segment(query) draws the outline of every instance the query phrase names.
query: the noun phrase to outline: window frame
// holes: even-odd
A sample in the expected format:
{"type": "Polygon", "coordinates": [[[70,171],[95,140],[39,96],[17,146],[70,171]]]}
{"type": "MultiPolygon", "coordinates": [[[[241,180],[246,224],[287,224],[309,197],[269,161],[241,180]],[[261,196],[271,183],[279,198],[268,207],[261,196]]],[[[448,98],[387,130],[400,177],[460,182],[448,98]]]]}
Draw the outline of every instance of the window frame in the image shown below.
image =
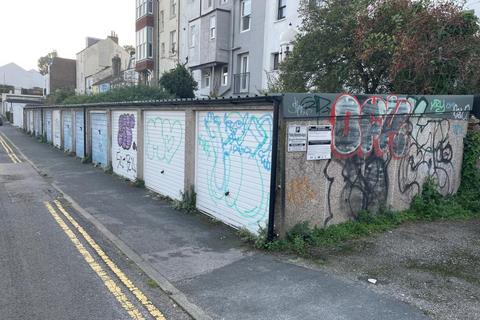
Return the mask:
{"type": "Polygon", "coordinates": [[[161,10],[159,13],[159,32],[164,32],[165,28],[165,14],[164,10],[161,10]]]}
{"type": "Polygon", "coordinates": [[[228,84],[228,66],[222,66],[221,72],[222,71],[221,81],[221,85],[223,86],[227,86],[228,84]]]}
{"type": "Polygon", "coordinates": [[[277,0],[277,21],[281,21],[280,20],[286,19],[286,12],[287,4],[287,0],[277,0]]]}
{"type": "Polygon", "coordinates": [[[170,0],[170,19],[172,19],[176,17],[177,5],[178,5],[177,0],[170,0]]]}
{"type": "Polygon", "coordinates": [[[196,45],[196,26],[197,25],[193,24],[191,26],[190,24],[189,35],[189,46],[190,48],[194,48],[196,45]]]}
{"type": "Polygon", "coordinates": [[[209,17],[209,36],[210,40],[214,40],[216,37],[216,16],[214,15],[209,17]],[[213,25],[212,23],[213,21],[213,25]]]}
{"type": "Polygon", "coordinates": [[[252,11],[252,4],[251,0],[241,0],[240,3],[240,32],[248,32],[251,28],[251,23],[252,17],[251,19],[252,11]],[[247,2],[249,4],[249,8],[250,10],[248,14],[245,14],[245,10],[247,2]],[[245,19],[248,18],[248,28],[245,28],[245,19]]]}
{"type": "Polygon", "coordinates": [[[177,44],[176,37],[177,37],[176,30],[172,30],[171,32],[170,30],[170,36],[169,34],[170,39],[169,40],[170,44],[170,48],[169,52],[171,56],[175,55],[177,51],[177,47],[176,49],[177,44]]]}

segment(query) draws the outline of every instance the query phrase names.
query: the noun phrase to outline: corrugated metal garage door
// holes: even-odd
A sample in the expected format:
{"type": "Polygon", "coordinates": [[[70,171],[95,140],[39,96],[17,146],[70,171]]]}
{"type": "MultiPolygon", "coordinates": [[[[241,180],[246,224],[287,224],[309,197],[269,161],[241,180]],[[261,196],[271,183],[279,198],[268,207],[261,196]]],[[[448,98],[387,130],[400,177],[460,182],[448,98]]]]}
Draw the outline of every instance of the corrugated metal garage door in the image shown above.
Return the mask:
{"type": "Polygon", "coordinates": [[[13,122],[14,126],[21,128],[23,128],[24,120],[24,116],[23,111],[25,104],[18,104],[14,103],[12,104],[13,116],[13,122]]]}
{"type": "Polygon", "coordinates": [[[92,163],[100,165],[106,168],[108,159],[107,155],[108,149],[108,141],[107,122],[107,118],[106,113],[91,113],[91,128],[92,150],[92,163]]]}
{"type": "Polygon", "coordinates": [[[184,192],[185,162],[185,112],[169,111],[149,111],[145,113],[144,138],[144,168],[145,186],[161,194],[177,200],[181,200],[181,193],[184,192]]]}
{"type": "Polygon", "coordinates": [[[86,157],[85,156],[85,147],[84,140],[85,142],[84,129],[84,115],[83,111],[79,111],[75,112],[75,140],[76,156],[82,158],[86,157]]]}
{"type": "Polygon", "coordinates": [[[61,117],[60,110],[54,110],[53,113],[53,145],[58,148],[61,148],[61,117]]]}
{"type": "Polygon", "coordinates": [[[258,232],[259,226],[265,227],[268,221],[269,199],[269,190],[271,170],[272,129],[273,117],[272,112],[248,112],[244,111],[234,112],[201,112],[197,114],[196,188],[197,198],[197,208],[226,223],[238,228],[246,228],[253,232],[258,232]]]}
{"type": "Polygon", "coordinates": [[[73,137],[72,122],[73,121],[72,116],[72,112],[70,111],[64,111],[63,114],[63,146],[64,150],[68,152],[72,151],[72,141],[73,137]]]}
{"type": "Polygon", "coordinates": [[[42,111],[38,110],[34,112],[34,132],[36,136],[40,136],[42,135],[41,120],[41,112],[42,111]]]}
{"type": "Polygon", "coordinates": [[[45,114],[45,122],[44,127],[45,125],[45,130],[46,134],[47,142],[52,143],[52,111],[46,111],[45,114]]]}
{"type": "Polygon", "coordinates": [[[137,112],[121,111],[112,112],[112,163],[113,171],[117,174],[133,181],[137,179],[137,118],[138,120],[137,112]]]}
{"type": "Polygon", "coordinates": [[[33,110],[29,110],[28,112],[27,110],[27,125],[28,123],[27,130],[31,133],[35,132],[34,131],[34,121],[33,110]]]}

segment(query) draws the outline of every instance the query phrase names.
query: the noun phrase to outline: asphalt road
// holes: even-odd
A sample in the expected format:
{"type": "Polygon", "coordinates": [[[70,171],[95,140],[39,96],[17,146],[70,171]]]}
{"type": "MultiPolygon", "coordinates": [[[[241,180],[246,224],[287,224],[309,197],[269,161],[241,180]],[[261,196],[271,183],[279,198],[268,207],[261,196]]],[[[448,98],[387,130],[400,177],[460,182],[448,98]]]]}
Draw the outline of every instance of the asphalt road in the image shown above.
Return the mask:
{"type": "Polygon", "coordinates": [[[90,319],[189,319],[188,315],[179,308],[145,275],[75,212],[68,205],[50,185],[47,177],[43,177],[28,163],[18,153],[0,134],[0,312],[0,319],[90,319]]]}

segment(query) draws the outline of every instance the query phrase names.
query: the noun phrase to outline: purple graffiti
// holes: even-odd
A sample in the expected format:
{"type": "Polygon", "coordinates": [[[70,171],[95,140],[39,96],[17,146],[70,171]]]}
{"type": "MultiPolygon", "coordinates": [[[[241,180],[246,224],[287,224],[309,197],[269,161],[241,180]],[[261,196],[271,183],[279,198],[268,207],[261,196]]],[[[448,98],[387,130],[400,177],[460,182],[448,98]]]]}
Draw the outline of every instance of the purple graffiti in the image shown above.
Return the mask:
{"type": "Polygon", "coordinates": [[[119,118],[119,125],[117,141],[118,139],[118,145],[125,150],[129,150],[132,146],[133,138],[133,130],[135,127],[135,116],[132,114],[122,114],[119,118]]]}

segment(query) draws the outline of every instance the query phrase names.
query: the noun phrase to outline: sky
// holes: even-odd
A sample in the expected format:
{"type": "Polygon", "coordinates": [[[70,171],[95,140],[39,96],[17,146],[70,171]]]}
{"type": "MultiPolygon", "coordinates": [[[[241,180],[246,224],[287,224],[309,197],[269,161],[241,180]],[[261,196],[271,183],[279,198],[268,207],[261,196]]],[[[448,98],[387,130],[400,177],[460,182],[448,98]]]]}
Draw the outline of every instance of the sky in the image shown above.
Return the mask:
{"type": "MultiPolygon", "coordinates": [[[[100,38],[106,38],[113,30],[118,34],[121,45],[129,44],[134,46],[135,38],[135,0],[130,0],[0,0],[0,39],[1,43],[0,60],[0,66],[13,62],[28,70],[37,68],[37,62],[38,58],[56,49],[60,57],[69,58],[75,58],[75,54],[85,48],[85,38],[88,36],[100,38]]],[[[467,6],[476,10],[477,15],[480,15],[480,0],[467,0],[467,6]]]]}
{"type": "Polygon", "coordinates": [[[89,36],[99,38],[105,38],[113,31],[117,32],[121,45],[129,44],[135,46],[135,0],[4,0],[0,0],[0,66],[13,62],[28,70],[37,69],[37,59],[56,49],[60,57],[74,59],[77,52],[85,48],[85,38],[89,36]]]}

